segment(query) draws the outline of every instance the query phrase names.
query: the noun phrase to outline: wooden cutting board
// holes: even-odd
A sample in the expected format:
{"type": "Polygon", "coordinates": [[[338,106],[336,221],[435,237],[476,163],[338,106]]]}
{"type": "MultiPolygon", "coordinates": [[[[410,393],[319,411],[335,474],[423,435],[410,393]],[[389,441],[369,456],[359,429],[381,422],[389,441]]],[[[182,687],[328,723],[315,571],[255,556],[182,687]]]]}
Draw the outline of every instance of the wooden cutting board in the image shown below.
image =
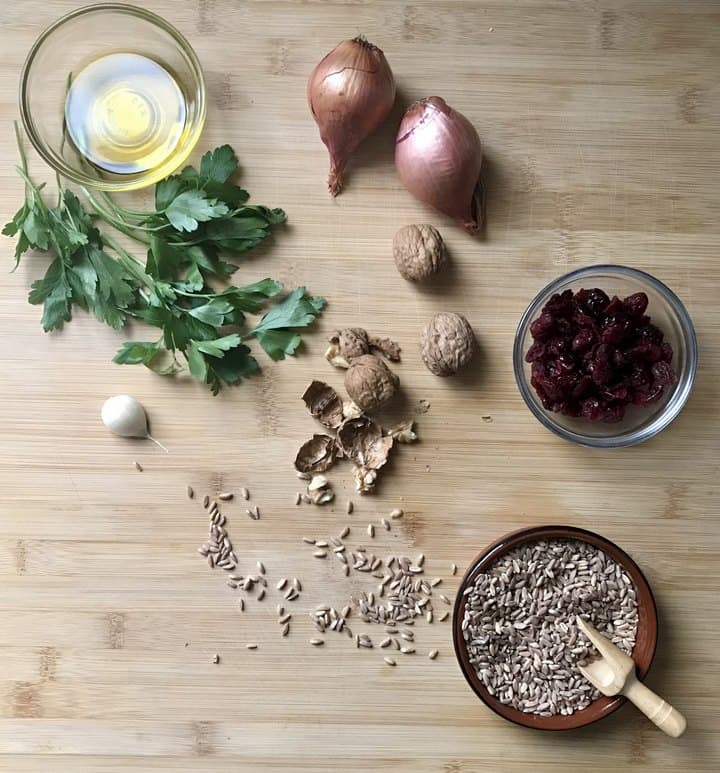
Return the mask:
{"type": "MultiPolygon", "coordinates": [[[[174,22],[193,44],[206,70],[211,105],[200,151],[229,141],[240,154],[243,182],[257,202],[285,207],[289,226],[240,264],[240,282],[270,275],[328,297],[328,310],[295,359],[264,368],[264,375],[215,398],[194,383],[110,363],[124,336],[80,315],[60,334],[42,334],[39,309],[26,304],[27,289],[47,264],[42,256],[28,256],[12,275],[12,243],[2,240],[0,327],[2,366],[0,504],[0,769],[11,772],[227,771],[578,771],[594,764],[640,771],[708,771],[720,768],[718,637],[720,633],[720,539],[718,527],[718,291],[720,134],[720,4],[709,0],[556,2],[256,2],[155,0],[146,5],[174,22]],[[451,561],[464,568],[481,548],[508,529],[559,521],[595,529],[627,549],[646,572],[657,599],[661,623],[657,657],[647,682],[686,714],[690,731],[677,742],[664,737],[630,706],[585,731],[554,735],[523,730],[494,716],[469,691],[452,656],[449,622],[417,625],[418,652],[389,669],[378,650],[358,650],[340,635],[312,648],[308,611],[321,602],[341,606],[364,582],[344,579],[336,562],[314,559],[302,536],[325,537],[351,525],[350,541],[385,553],[425,554],[427,570],[454,596],[451,561]],[[648,270],[670,285],[685,302],[697,327],[702,362],[689,406],[671,428],[642,447],[602,453],[574,447],[547,433],[527,411],[512,380],[511,349],[515,324],[530,298],[548,281],[571,268],[612,260],[648,270]],[[403,345],[401,415],[416,415],[421,398],[432,406],[416,418],[421,443],[401,449],[375,497],[354,498],[348,468],[333,471],[337,507],[295,507],[294,451],[316,429],[298,397],[312,377],[342,383],[321,357],[330,331],[360,324],[403,345]],[[489,196],[487,239],[477,242],[411,199],[396,180],[391,139],[402,107],[427,94],[439,94],[473,121],[486,147],[489,196]],[[362,32],[385,49],[401,93],[394,118],[356,154],[343,195],[333,202],[325,193],[326,155],[305,104],[305,80],[314,63],[342,39],[362,32]],[[237,596],[194,550],[206,538],[207,518],[184,493],[188,484],[200,494],[247,486],[262,518],[252,522],[237,499],[224,508],[242,569],[264,560],[271,583],[267,599],[239,613],[237,596]],[[423,323],[438,310],[460,310],[474,325],[482,351],[468,374],[442,381],[423,369],[416,342],[423,323]],[[430,221],[443,230],[453,267],[433,291],[409,286],[396,274],[389,245],[398,226],[430,221]],[[148,408],[154,432],[171,451],[109,435],[98,420],[102,400],[114,393],[132,393],[148,408]],[[279,635],[274,584],[282,576],[301,578],[304,587],[288,638],[279,635]],[[408,514],[371,540],[365,528],[397,505],[408,514]],[[355,513],[345,515],[346,498],[356,499],[355,513]]],[[[46,25],[76,4],[72,0],[29,0],[0,10],[0,212],[6,221],[22,200],[12,133],[19,71],[30,44],[46,25]]],[[[52,177],[35,157],[32,166],[38,180],[52,177]]]]}

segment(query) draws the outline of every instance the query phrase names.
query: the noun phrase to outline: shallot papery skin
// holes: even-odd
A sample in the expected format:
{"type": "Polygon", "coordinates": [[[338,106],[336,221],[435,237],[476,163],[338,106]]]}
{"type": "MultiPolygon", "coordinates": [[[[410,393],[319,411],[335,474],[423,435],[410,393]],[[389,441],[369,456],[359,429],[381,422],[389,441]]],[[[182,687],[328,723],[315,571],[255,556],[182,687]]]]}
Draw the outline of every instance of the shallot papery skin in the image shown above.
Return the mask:
{"type": "Polygon", "coordinates": [[[482,150],[480,139],[473,125],[460,113],[454,110],[440,97],[431,96],[417,102],[406,111],[399,128],[395,148],[395,161],[398,174],[403,184],[417,199],[454,218],[471,234],[477,234],[482,228],[482,193],[480,177],[482,150]]]}
{"type": "Polygon", "coordinates": [[[307,87],[308,104],[320,131],[320,135],[330,154],[329,190],[334,197],[342,188],[344,170],[349,158],[363,140],[377,129],[389,114],[395,99],[395,83],[391,69],[382,51],[361,36],[342,42],[319,62],[310,75],[307,87]]]}

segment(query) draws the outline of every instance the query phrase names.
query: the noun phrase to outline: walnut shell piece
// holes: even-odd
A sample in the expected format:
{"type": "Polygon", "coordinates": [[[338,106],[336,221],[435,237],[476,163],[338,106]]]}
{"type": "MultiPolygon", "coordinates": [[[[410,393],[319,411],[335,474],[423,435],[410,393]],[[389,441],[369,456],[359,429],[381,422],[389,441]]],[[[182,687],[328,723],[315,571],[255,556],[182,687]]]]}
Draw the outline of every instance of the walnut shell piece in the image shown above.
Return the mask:
{"type": "Polygon", "coordinates": [[[344,382],[346,391],[353,402],[364,412],[375,410],[394,396],[399,384],[399,379],[388,367],[385,362],[374,355],[367,354],[353,359],[346,373],[344,382]]]}
{"type": "Polygon", "coordinates": [[[414,420],[407,420],[400,423],[386,431],[387,434],[399,443],[408,444],[416,442],[418,438],[417,434],[414,430],[414,420]]]}
{"type": "Polygon", "coordinates": [[[365,470],[376,470],[385,465],[395,440],[389,436],[383,436],[382,427],[366,416],[348,420],[338,429],[337,440],[345,456],[353,462],[356,466],[365,470]]]}
{"type": "Polygon", "coordinates": [[[439,232],[434,226],[427,224],[409,225],[402,228],[396,233],[393,242],[393,254],[397,269],[403,278],[409,281],[417,282],[424,281],[439,271],[446,262],[446,250],[442,237],[439,232]]]}
{"type": "Polygon", "coordinates": [[[324,382],[314,380],[308,387],[302,397],[311,414],[326,427],[330,429],[336,429],[344,420],[342,401],[334,389],[324,382]]]}
{"type": "Polygon", "coordinates": [[[421,352],[424,363],[433,374],[443,377],[453,375],[469,363],[473,356],[476,346],[475,337],[472,328],[465,317],[457,313],[443,312],[435,315],[424,328],[421,335],[421,352]]]}
{"type": "Polygon", "coordinates": [[[322,434],[315,434],[312,438],[304,443],[298,452],[295,462],[295,466],[296,470],[302,473],[317,473],[325,471],[331,467],[335,460],[337,455],[337,447],[335,438],[322,434]]]}

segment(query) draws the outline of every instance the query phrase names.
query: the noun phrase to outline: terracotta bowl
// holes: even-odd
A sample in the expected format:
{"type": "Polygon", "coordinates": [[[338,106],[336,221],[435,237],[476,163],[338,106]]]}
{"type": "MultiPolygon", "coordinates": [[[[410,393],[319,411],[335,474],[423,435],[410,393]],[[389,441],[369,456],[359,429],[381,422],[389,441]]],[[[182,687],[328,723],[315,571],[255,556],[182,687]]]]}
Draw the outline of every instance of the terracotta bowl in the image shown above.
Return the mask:
{"type": "Polygon", "coordinates": [[[626,699],[622,697],[600,697],[584,709],[567,716],[559,715],[545,717],[523,712],[502,703],[489,693],[471,665],[466,648],[461,626],[464,614],[466,597],[463,592],[474,581],[478,574],[488,569],[502,556],[523,543],[561,538],[568,538],[586,542],[602,550],[624,568],[632,580],[636,591],[638,604],[638,625],[636,641],[632,654],[640,678],[644,678],[650,667],[656,650],[658,622],[656,605],[650,588],[641,570],[629,555],[612,542],[593,532],[571,526],[549,525],[523,529],[505,535],[492,544],[473,561],[463,577],[455,603],[453,618],[453,639],[456,656],[464,676],[478,697],[495,712],[504,718],[523,726],[543,730],[565,730],[586,726],[608,715],[623,705],[626,699]]]}

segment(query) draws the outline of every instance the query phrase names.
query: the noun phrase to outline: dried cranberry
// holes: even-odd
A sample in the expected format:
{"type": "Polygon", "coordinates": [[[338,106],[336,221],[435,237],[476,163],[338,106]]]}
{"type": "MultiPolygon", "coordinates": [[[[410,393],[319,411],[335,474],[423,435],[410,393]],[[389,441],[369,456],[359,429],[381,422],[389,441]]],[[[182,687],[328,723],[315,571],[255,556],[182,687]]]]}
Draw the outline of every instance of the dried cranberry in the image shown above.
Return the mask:
{"type": "Polygon", "coordinates": [[[639,329],[638,332],[639,336],[644,339],[653,343],[661,343],[664,337],[662,332],[653,324],[647,324],[639,329]]]}
{"type": "Polygon", "coordinates": [[[657,384],[648,388],[636,390],[633,397],[633,404],[645,406],[658,400],[662,395],[665,388],[661,385],[657,384]]]}
{"type": "Polygon", "coordinates": [[[611,359],[613,364],[615,368],[619,368],[627,364],[627,359],[624,352],[621,349],[617,348],[613,351],[611,359]]]}
{"type": "Polygon", "coordinates": [[[578,327],[583,328],[590,328],[594,331],[598,330],[596,320],[592,317],[588,315],[583,312],[577,312],[572,318],[572,320],[578,327]]]}
{"type": "Polygon", "coordinates": [[[599,386],[603,385],[608,383],[612,377],[612,369],[608,363],[595,359],[589,363],[588,368],[594,383],[599,386]]]}
{"type": "Polygon", "coordinates": [[[634,318],[639,318],[643,316],[648,306],[648,296],[643,292],[639,292],[628,296],[623,300],[623,305],[627,313],[634,318]]]}
{"type": "Polygon", "coordinates": [[[529,363],[539,360],[544,356],[545,352],[545,345],[539,341],[535,341],[530,347],[527,352],[525,356],[525,361],[529,363]]]}
{"type": "Polygon", "coordinates": [[[594,383],[591,376],[585,375],[579,379],[572,392],[571,397],[577,400],[584,397],[590,393],[594,388],[594,383]]]}
{"type": "Polygon", "coordinates": [[[609,303],[605,309],[605,315],[613,315],[624,311],[623,303],[618,296],[613,296],[609,303]]]}
{"type": "Polygon", "coordinates": [[[575,402],[569,401],[564,404],[561,412],[567,416],[576,418],[581,416],[581,411],[579,405],[575,402]]]}
{"type": "Polygon", "coordinates": [[[614,405],[606,407],[603,412],[601,420],[605,423],[616,423],[622,420],[625,414],[625,406],[622,404],[614,404],[614,405]]]}
{"type": "Polygon", "coordinates": [[[576,367],[574,359],[569,355],[560,355],[556,361],[556,367],[559,371],[572,372],[576,371],[576,367]]]}
{"type": "Polygon", "coordinates": [[[594,344],[596,340],[596,336],[594,332],[588,328],[584,328],[576,335],[572,342],[572,350],[576,352],[584,351],[594,344]]]}
{"type": "Polygon", "coordinates": [[[645,357],[649,362],[654,363],[661,361],[663,358],[663,354],[661,346],[653,343],[649,345],[645,357]]]}
{"type": "Polygon", "coordinates": [[[571,341],[568,339],[559,337],[555,337],[548,342],[546,350],[548,354],[557,357],[569,352],[571,348],[571,341]]]}
{"type": "Polygon", "coordinates": [[[668,363],[672,362],[673,354],[673,349],[670,343],[666,342],[661,344],[662,357],[663,361],[668,363]]]}
{"type": "Polygon", "coordinates": [[[664,361],[660,361],[653,364],[651,370],[655,384],[659,384],[665,386],[669,386],[674,385],[677,381],[677,376],[674,370],[670,364],[664,361]]]}
{"type": "Polygon", "coordinates": [[[557,315],[562,314],[570,310],[573,296],[572,290],[566,290],[561,294],[554,294],[544,306],[543,311],[549,313],[557,315]]]}
{"type": "Polygon", "coordinates": [[[581,416],[591,421],[598,421],[602,418],[603,409],[599,401],[595,398],[588,398],[590,399],[583,400],[581,404],[581,416]]]}
{"type": "Polygon", "coordinates": [[[598,288],[588,291],[588,295],[582,300],[582,307],[591,315],[598,318],[606,309],[610,301],[609,297],[605,292],[598,288]]]}
{"type": "Polygon", "coordinates": [[[614,344],[622,342],[626,336],[626,328],[621,324],[618,323],[614,324],[610,324],[603,327],[601,334],[601,341],[604,343],[610,343],[614,344]]]}
{"type": "Polygon", "coordinates": [[[639,343],[627,350],[626,355],[632,359],[637,360],[644,360],[653,363],[662,359],[662,348],[658,345],[641,339],[639,343]]]}
{"type": "Polygon", "coordinates": [[[555,327],[555,319],[548,313],[543,313],[540,317],[533,322],[530,327],[530,331],[534,339],[539,340],[546,340],[551,334],[555,327]]]}
{"type": "Polygon", "coordinates": [[[601,396],[607,400],[611,400],[626,401],[628,397],[628,390],[627,386],[622,384],[611,387],[608,387],[601,391],[601,396]]]}
{"type": "Polygon", "coordinates": [[[650,382],[650,376],[646,367],[643,363],[636,363],[632,365],[632,370],[628,379],[631,386],[637,388],[647,386],[650,382]]]}

